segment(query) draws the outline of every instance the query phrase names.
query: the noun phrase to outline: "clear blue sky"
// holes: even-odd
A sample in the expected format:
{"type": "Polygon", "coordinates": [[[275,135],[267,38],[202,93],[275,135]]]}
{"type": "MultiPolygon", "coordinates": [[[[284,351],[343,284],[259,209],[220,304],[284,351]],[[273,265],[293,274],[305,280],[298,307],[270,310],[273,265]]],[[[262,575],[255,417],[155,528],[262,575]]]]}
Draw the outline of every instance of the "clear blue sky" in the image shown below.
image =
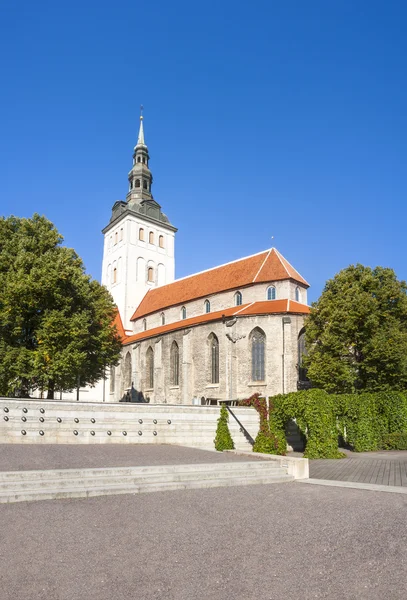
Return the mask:
{"type": "Polygon", "coordinates": [[[122,0],[72,0],[68,2],[3,0],[0,7],[0,214],[29,217],[36,211],[54,222],[68,244],[82,256],[88,272],[100,280],[103,228],[108,222],[113,202],[125,198],[133,147],[136,142],[140,103],[145,107],[145,133],[150,152],[154,196],[179,230],[176,241],[176,273],[179,277],[266,249],[274,244],[311,284],[310,299],[317,299],[326,280],[342,268],[356,262],[393,267],[400,278],[407,279],[406,245],[407,81],[407,3],[403,0],[314,0],[214,1],[196,2],[184,0],[141,2],[122,0]]]}

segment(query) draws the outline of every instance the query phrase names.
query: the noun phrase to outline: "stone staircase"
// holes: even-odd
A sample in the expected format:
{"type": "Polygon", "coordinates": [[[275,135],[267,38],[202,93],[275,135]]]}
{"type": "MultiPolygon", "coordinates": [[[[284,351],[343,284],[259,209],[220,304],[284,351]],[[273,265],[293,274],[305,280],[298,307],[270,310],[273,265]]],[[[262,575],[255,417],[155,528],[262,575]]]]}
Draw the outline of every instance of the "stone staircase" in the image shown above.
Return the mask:
{"type": "Polygon", "coordinates": [[[85,498],[104,495],[131,494],[159,491],[277,483],[294,481],[294,477],[287,474],[287,469],[269,462],[257,460],[248,462],[198,464],[155,466],[102,468],[92,469],[74,469],[31,471],[0,472],[0,503],[67,498],[85,498]]]}

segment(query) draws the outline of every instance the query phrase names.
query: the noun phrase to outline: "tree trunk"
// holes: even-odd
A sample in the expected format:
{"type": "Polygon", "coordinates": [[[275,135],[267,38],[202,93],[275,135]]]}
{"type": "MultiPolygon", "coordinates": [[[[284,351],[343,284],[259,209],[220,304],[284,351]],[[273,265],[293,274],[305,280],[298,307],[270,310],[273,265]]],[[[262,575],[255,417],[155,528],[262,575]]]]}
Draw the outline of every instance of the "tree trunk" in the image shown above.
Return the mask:
{"type": "Polygon", "coordinates": [[[54,399],[55,383],[55,381],[53,380],[49,380],[48,385],[47,395],[47,399],[54,399]]]}

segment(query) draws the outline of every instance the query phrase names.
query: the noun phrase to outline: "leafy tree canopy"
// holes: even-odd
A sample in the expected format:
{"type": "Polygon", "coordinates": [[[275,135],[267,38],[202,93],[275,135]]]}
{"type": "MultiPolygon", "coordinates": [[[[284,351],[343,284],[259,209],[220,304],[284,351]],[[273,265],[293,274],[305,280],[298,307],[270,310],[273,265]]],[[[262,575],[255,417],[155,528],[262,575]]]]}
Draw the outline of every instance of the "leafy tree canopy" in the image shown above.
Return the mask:
{"type": "Polygon", "coordinates": [[[362,390],[376,391],[387,390],[407,390],[407,307],[406,282],[397,280],[394,270],[389,268],[377,267],[373,269],[357,264],[341,271],[332,279],[327,282],[319,300],[312,305],[311,312],[306,321],[306,341],[308,356],[304,357],[304,363],[308,370],[308,376],[315,386],[323,388],[329,392],[352,392],[362,390]]]}
{"type": "Polygon", "coordinates": [[[53,397],[54,390],[67,390],[75,388],[79,376],[81,385],[95,384],[103,375],[106,365],[117,364],[121,344],[116,330],[112,326],[116,310],[109,292],[97,282],[85,274],[83,262],[73,250],[61,245],[63,239],[52,223],[35,213],[31,219],[12,217],[0,219],[0,395],[13,394],[17,388],[26,394],[29,389],[48,389],[48,397],[53,397]]]}

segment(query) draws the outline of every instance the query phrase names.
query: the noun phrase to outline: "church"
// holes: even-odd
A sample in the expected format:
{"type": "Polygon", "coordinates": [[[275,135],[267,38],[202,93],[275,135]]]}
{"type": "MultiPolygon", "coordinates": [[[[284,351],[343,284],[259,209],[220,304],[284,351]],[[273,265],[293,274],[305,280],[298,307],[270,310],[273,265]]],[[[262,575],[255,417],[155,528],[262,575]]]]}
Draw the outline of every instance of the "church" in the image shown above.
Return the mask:
{"type": "Polygon", "coordinates": [[[179,279],[175,279],[175,238],[177,230],[152,195],[153,176],[149,166],[150,157],[144,134],[143,117],[141,115],[139,133],[133,156],[133,164],[128,176],[128,192],[125,201],[118,201],[113,205],[111,219],[103,230],[104,240],[102,282],[110,292],[118,308],[116,324],[123,341],[122,357],[119,366],[110,368],[102,394],[107,401],[118,401],[126,397],[136,401],[176,404],[215,404],[221,401],[247,398],[256,392],[266,396],[295,391],[301,384],[301,349],[303,345],[304,317],[308,314],[307,295],[308,283],[282,255],[274,248],[179,279]]]}

